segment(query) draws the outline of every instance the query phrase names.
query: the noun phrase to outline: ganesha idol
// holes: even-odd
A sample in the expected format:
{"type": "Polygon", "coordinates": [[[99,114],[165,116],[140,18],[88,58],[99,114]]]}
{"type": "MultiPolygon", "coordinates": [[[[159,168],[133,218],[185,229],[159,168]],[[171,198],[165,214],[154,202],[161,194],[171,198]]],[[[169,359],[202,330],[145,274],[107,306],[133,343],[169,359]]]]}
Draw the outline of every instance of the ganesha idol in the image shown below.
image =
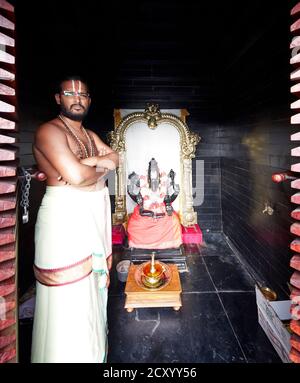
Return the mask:
{"type": "Polygon", "coordinates": [[[182,243],[181,225],[178,214],[174,210],[171,203],[176,199],[179,193],[179,185],[175,183],[175,172],[171,169],[168,174],[159,171],[158,165],[156,160],[153,157],[149,163],[147,176],[143,175],[140,176],[134,172],[129,175],[127,189],[129,196],[137,203],[133,212],[129,218],[127,227],[129,247],[147,249],[157,249],[178,248],[182,243]]]}

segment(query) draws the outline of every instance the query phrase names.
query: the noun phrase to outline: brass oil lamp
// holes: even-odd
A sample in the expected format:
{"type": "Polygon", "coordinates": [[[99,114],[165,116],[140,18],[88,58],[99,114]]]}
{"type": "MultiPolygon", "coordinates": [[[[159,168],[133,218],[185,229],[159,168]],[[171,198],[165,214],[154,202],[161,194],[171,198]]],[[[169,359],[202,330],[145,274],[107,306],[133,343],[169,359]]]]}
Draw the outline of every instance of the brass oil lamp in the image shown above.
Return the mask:
{"type": "Polygon", "coordinates": [[[155,252],[152,252],[151,259],[151,261],[145,263],[144,267],[142,269],[142,276],[141,278],[142,282],[146,287],[155,289],[156,288],[160,287],[164,282],[165,276],[164,274],[165,270],[164,266],[159,262],[155,262],[154,257],[155,259],[155,252]]]}

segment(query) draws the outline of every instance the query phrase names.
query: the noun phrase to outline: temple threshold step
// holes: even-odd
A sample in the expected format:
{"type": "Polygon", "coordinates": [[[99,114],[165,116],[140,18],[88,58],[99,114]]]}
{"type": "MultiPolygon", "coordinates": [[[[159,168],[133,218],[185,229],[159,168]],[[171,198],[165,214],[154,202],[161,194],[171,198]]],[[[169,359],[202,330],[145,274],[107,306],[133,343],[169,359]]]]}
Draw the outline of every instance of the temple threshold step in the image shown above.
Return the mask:
{"type": "Polygon", "coordinates": [[[146,257],[148,260],[149,258],[154,251],[155,253],[155,257],[156,259],[160,259],[162,257],[166,257],[180,256],[184,256],[184,251],[183,247],[178,247],[180,248],[159,249],[150,249],[130,248],[126,249],[126,254],[130,255],[131,256],[141,256],[146,257]]]}
{"type": "MultiPolygon", "coordinates": [[[[167,264],[175,264],[177,267],[179,273],[188,272],[188,267],[185,259],[187,258],[183,257],[179,257],[181,258],[175,257],[171,257],[173,258],[160,258],[159,261],[160,261],[167,264]]],[[[134,265],[138,265],[144,262],[149,261],[149,256],[143,259],[139,257],[140,258],[135,257],[131,257],[131,261],[134,265]]]]}

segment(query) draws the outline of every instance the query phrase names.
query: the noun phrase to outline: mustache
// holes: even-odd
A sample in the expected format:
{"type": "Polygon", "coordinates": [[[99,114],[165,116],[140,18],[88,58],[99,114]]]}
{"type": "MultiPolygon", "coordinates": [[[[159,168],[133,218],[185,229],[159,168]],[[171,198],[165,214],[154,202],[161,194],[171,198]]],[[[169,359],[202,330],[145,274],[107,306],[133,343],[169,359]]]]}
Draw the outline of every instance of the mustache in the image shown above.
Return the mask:
{"type": "Polygon", "coordinates": [[[85,107],[81,104],[80,103],[78,104],[72,104],[70,108],[76,107],[79,106],[83,108],[85,111],[85,107]]]}

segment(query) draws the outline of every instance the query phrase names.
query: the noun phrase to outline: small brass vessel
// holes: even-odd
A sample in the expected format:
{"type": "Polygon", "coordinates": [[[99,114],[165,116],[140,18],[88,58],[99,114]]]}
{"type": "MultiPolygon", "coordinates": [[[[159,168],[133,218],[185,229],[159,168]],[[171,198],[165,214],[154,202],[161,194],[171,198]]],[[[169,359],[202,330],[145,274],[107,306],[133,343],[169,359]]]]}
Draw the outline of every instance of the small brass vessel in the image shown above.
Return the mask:
{"type": "Polygon", "coordinates": [[[270,301],[275,301],[277,299],[277,295],[276,292],[268,287],[260,287],[260,290],[266,299],[270,301]]]}
{"type": "Polygon", "coordinates": [[[153,252],[151,256],[151,261],[146,262],[142,269],[141,281],[146,287],[155,289],[156,288],[160,287],[164,282],[165,278],[165,273],[164,275],[165,270],[164,266],[159,262],[154,260],[155,256],[155,252],[153,252]]]}

